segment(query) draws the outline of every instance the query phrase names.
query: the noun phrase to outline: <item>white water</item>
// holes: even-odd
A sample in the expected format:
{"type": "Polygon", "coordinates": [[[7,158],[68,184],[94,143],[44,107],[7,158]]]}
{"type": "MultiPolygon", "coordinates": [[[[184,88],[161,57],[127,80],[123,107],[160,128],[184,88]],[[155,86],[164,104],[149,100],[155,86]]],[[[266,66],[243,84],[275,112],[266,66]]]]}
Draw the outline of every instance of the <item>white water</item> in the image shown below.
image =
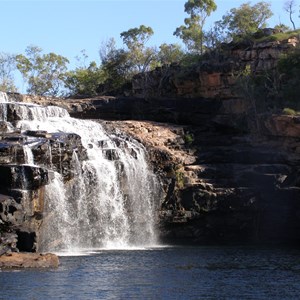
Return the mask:
{"type": "Polygon", "coordinates": [[[5,121],[6,123],[7,117],[7,104],[9,101],[8,97],[6,93],[0,91],[0,110],[1,112],[0,117],[0,121],[5,121]]]}
{"type": "MultiPolygon", "coordinates": [[[[157,197],[158,183],[154,175],[148,167],[144,148],[137,142],[124,137],[109,136],[104,130],[100,124],[90,121],[85,121],[71,118],[65,109],[54,107],[44,107],[15,103],[15,110],[23,119],[17,123],[16,127],[22,131],[29,130],[44,130],[51,133],[58,132],[75,133],[81,136],[83,146],[87,151],[88,159],[82,162],[79,161],[75,151],[72,158],[75,178],[65,184],[60,173],[54,172],[50,184],[46,186],[45,215],[38,251],[60,251],[71,253],[85,249],[131,249],[150,247],[157,245],[155,226],[156,217],[154,204],[157,197]],[[109,152],[114,159],[108,160],[105,152],[109,152]]],[[[34,159],[29,144],[23,148],[27,164],[34,164],[34,159]]]]}
{"type": "Polygon", "coordinates": [[[31,149],[29,145],[23,145],[23,148],[25,160],[25,164],[32,165],[34,165],[34,157],[31,149]]]}
{"type": "Polygon", "coordinates": [[[5,92],[1,92],[0,90],[0,102],[10,102],[8,97],[6,93],[5,92]]]}

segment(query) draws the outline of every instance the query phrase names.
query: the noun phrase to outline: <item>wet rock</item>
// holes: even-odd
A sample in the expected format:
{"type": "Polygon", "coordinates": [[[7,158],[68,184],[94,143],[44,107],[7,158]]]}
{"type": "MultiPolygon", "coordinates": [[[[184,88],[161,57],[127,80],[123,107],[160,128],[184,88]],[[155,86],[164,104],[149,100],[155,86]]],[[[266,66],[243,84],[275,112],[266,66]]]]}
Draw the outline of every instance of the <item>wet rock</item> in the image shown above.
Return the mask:
{"type": "Polygon", "coordinates": [[[116,149],[104,149],[103,152],[104,157],[109,160],[113,161],[114,160],[118,160],[119,158],[119,157],[118,153],[116,149]]]}
{"type": "Polygon", "coordinates": [[[18,239],[16,234],[11,232],[2,232],[0,235],[0,256],[6,253],[14,252],[18,251],[17,247],[17,243],[18,239]]]}
{"type": "Polygon", "coordinates": [[[23,206],[19,203],[12,197],[0,194],[0,219],[7,224],[19,225],[23,223],[24,221],[24,214],[19,212],[23,210],[23,206]]]}
{"type": "Polygon", "coordinates": [[[15,142],[10,140],[4,140],[0,141],[0,163],[2,164],[21,163],[25,163],[24,151],[22,145],[18,142],[20,141],[15,142]]]}
{"type": "Polygon", "coordinates": [[[39,167],[34,166],[22,165],[0,165],[0,190],[17,189],[26,189],[33,190],[45,185],[48,183],[48,174],[47,170],[39,167]]]}

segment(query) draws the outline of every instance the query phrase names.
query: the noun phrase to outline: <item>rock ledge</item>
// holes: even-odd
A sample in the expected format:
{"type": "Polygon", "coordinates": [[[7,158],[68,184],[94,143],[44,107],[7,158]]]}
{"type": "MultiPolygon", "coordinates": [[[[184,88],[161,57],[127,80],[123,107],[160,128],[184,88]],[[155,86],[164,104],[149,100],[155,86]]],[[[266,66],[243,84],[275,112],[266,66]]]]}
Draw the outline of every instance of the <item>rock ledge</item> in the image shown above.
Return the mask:
{"type": "Polygon", "coordinates": [[[57,258],[59,257],[54,254],[49,253],[45,254],[35,253],[19,253],[13,252],[15,253],[11,253],[0,256],[0,269],[5,268],[57,268],[59,264],[59,259],[57,258]]]}

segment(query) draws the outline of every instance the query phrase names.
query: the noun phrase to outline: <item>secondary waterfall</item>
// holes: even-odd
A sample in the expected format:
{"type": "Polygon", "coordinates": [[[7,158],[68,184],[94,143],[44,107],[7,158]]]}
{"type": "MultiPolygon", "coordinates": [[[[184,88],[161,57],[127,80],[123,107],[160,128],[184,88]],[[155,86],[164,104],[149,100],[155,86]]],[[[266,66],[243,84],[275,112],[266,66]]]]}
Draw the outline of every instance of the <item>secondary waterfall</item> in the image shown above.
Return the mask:
{"type": "MultiPolygon", "coordinates": [[[[81,142],[87,153],[87,159],[80,161],[75,150],[72,155],[72,170],[75,175],[71,180],[64,180],[60,170],[54,168],[48,170],[51,175],[51,181],[46,187],[44,216],[38,247],[38,251],[70,251],[94,248],[119,249],[134,247],[142,247],[153,246],[158,243],[155,230],[156,218],[156,209],[155,204],[158,198],[159,184],[157,178],[148,166],[144,147],[136,141],[124,135],[109,135],[99,123],[71,118],[66,110],[58,107],[42,107],[38,105],[19,103],[15,103],[15,112],[23,118],[15,124],[15,128],[24,132],[29,130],[34,131],[44,131],[50,133],[75,133],[81,137],[81,142]]],[[[29,141],[23,149],[27,164],[35,164],[35,159],[31,151],[29,141]]],[[[2,93],[0,97],[2,108],[2,120],[6,121],[5,110],[4,106],[10,103],[6,95],[2,93]]],[[[49,144],[49,160],[52,165],[52,150],[49,144]]]]}

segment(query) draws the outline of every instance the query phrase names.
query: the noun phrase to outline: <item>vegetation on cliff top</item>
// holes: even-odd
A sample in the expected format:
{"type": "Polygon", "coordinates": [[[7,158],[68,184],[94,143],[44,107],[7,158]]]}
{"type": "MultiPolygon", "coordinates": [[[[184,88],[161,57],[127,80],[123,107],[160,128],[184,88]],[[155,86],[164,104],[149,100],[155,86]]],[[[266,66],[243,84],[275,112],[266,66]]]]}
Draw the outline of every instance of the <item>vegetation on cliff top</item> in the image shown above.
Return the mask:
{"type": "MultiPolygon", "coordinates": [[[[299,35],[299,29],[297,32],[294,17],[296,5],[294,0],[285,0],[283,8],[289,15],[294,31],[288,31],[289,27],[283,24],[278,24],[272,34],[266,34],[267,21],[273,14],[270,8],[270,3],[261,1],[253,5],[248,1],[237,8],[233,8],[222,17],[210,30],[206,31],[204,27],[208,17],[216,10],[217,6],[214,0],[187,0],[184,6],[184,11],[189,15],[184,21],[184,25],[179,26],[173,34],[181,39],[186,48],[176,44],[163,44],[158,47],[150,47],[146,44],[154,33],[152,28],[144,25],[124,31],[120,35],[123,41],[124,48],[117,48],[113,38],[102,44],[99,51],[101,61],[100,65],[93,61],[88,63],[88,57],[84,51],[78,59],[78,66],[73,70],[68,70],[69,59],[54,53],[43,54],[41,48],[31,45],[25,49],[25,54],[14,55],[7,53],[0,53],[0,90],[10,92],[16,92],[13,73],[16,69],[20,72],[27,86],[27,92],[36,95],[65,96],[71,95],[92,96],[99,94],[117,94],[125,87],[130,86],[132,78],[139,73],[144,73],[162,66],[166,68],[174,63],[184,66],[188,66],[221,49],[225,42],[240,42],[246,40],[256,41],[273,40],[281,40],[291,36],[299,35]]],[[[281,59],[278,70],[286,80],[283,93],[289,99],[296,96],[299,68],[293,61],[299,59],[299,50],[281,59]],[[290,65],[292,72],[287,72],[290,65]]]]}

